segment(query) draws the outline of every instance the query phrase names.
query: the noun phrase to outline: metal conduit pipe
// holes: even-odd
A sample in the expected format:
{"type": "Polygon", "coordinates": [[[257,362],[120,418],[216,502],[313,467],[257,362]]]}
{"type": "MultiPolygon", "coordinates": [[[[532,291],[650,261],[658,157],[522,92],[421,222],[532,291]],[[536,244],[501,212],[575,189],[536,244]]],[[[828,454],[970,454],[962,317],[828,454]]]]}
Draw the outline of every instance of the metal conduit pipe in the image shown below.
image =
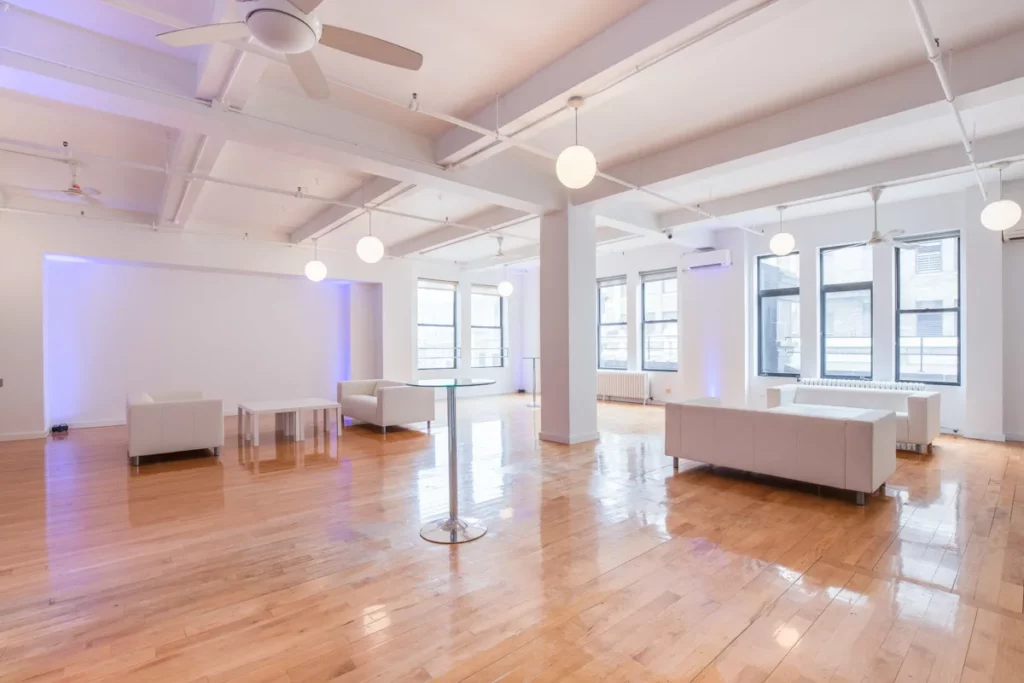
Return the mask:
{"type": "Polygon", "coordinates": [[[924,42],[928,57],[935,70],[946,100],[954,117],[966,153],[984,199],[989,197],[979,168],[974,155],[973,144],[967,132],[962,115],[955,101],[955,95],[947,73],[942,62],[942,54],[939,47],[939,41],[935,36],[927,15],[920,0],[909,0],[919,31],[924,42]]]}
{"type": "MultiPolygon", "coordinates": [[[[304,192],[299,189],[292,191],[251,183],[229,180],[187,170],[130,161],[87,152],[75,152],[75,159],[119,166],[149,172],[180,176],[188,181],[196,180],[276,195],[309,200],[342,207],[391,215],[439,225],[449,225],[477,231],[477,227],[434,217],[424,216],[385,208],[379,203],[355,204],[304,192]]],[[[4,137],[0,137],[0,151],[5,151],[32,156],[61,163],[73,163],[64,150],[34,143],[4,137]],[[1,149],[5,145],[37,150],[38,154],[1,149]]]]}

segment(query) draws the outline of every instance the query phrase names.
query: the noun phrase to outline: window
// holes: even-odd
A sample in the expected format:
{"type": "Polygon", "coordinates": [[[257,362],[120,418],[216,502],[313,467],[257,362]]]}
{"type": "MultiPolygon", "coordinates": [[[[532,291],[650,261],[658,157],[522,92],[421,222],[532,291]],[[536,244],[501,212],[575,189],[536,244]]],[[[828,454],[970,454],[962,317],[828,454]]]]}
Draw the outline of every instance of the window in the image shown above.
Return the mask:
{"type": "Polygon", "coordinates": [[[627,322],[627,286],[625,276],[598,280],[598,368],[603,369],[627,370],[628,337],[627,322]]]}
{"type": "Polygon", "coordinates": [[[419,280],[417,295],[417,324],[418,369],[456,369],[458,356],[456,314],[456,283],[430,280],[419,280]]]}
{"type": "Polygon", "coordinates": [[[676,269],[641,274],[642,286],[642,365],[644,370],[663,371],[676,371],[678,367],[678,329],[677,314],[678,302],[676,269]]]}
{"type": "Polygon", "coordinates": [[[799,276],[799,253],[792,253],[786,256],[762,256],[758,258],[758,360],[759,374],[763,376],[799,376],[801,359],[799,276]]]}
{"type": "Polygon", "coordinates": [[[503,299],[498,294],[497,288],[493,286],[473,285],[471,296],[471,366],[475,368],[486,368],[503,367],[505,359],[504,346],[503,311],[503,299]]]}
{"type": "Polygon", "coordinates": [[[897,251],[897,318],[896,322],[897,380],[956,385],[960,384],[960,310],[959,239],[958,235],[944,235],[902,242],[897,251]]]}
{"type": "Polygon", "coordinates": [[[871,379],[873,371],[872,336],[872,286],[873,270],[872,247],[866,245],[823,248],[820,257],[822,287],[821,296],[822,344],[822,376],[828,378],[844,378],[871,379]]]}

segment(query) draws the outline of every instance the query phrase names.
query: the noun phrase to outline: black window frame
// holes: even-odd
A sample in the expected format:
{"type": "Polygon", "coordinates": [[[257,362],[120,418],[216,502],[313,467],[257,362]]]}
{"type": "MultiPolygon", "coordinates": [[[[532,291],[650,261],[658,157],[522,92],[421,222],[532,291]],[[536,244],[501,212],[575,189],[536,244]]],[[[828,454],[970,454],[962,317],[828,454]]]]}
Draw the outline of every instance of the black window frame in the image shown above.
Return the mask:
{"type": "Polygon", "coordinates": [[[873,280],[829,285],[825,285],[824,257],[827,252],[854,247],[863,246],[862,244],[855,243],[826,247],[822,247],[819,252],[819,260],[818,265],[820,281],[819,310],[820,322],[819,329],[820,377],[827,379],[833,379],[863,381],[873,381],[874,361],[874,328],[873,324],[874,308],[873,280]],[[831,375],[826,372],[827,365],[826,344],[827,340],[826,331],[827,316],[826,311],[826,302],[827,294],[847,291],[868,291],[870,303],[870,361],[870,370],[867,376],[831,375]]]}
{"type": "Polygon", "coordinates": [[[641,311],[641,342],[640,353],[642,370],[650,372],[679,372],[679,366],[678,352],[679,348],[678,321],[678,272],[676,268],[666,270],[641,273],[640,307],[641,311]],[[677,343],[677,349],[676,360],[673,368],[655,368],[647,366],[646,348],[647,330],[647,324],[660,324],[662,323],[674,323],[678,326],[676,335],[677,343]],[[668,281],[666,280],[675,280],[677,289],[677,310],[674,318],[648,320],[646,316],[646,287],[648,283],[668,281]],[[662,277],[670,273],[671,277],[662,277]]]}
{"type": "Polygon", "coordinates": [[[621,276],[617,276],[602,278],[597,281],[597,298],[596,302],[597,310],[597,362],[598,370],[621,371],[628,371],[628,298],[629,294],[628,287],[628,281],[625,275],[621,276]],[[626,367],[607,367],[602,365],[601,342],[601,332],[603,327],[620,327],[625,328],[627,332],[626,336],[627,342],[627,356],[626,367]],[[600,299],[602,286],[621,286],[626,287],[627,307],[627,313],[626,320],[620,323],[604,323],[601,319],[601,303],[600,299]]]}
{"type": "MultiPolygon", "coordinates": [[[[461,351],[459,344],[458,315],[458,283],[454,282],[438,280],[432,280],[428,278],[419,278],[417,282],[417,330],[421,327],[439,327],[446,328],[451,327],[453,331],[453,353],[450,366],[438,367],[422,367],[421,363],[423,359],[420,353],[421,349],[419,345],[417,333],[417,370],[421,371],[442,370],[457,370],[461,351]],[[421,282],[431,282],[449,285],[453,294],[452,299],[452,325],[447,325],[419,322],[419,311],[418,296],[421,282]]],[[[438,357],[439,361],[445,357],[438,357]]]]}
{"type": "Polygon", "coordinates": [[[490,285],[471,285],[470,292],[470,309],[472,313],[472,297],[477,295],[484,296],[497,296],[499,305],[499,326],[477,325],[471,314],[470,327],[472,344],[472,330],[479,329],[499,330],[500,339],[498,348],[499,364],[495,365],[476,365],[474,355],[475,347],[471,347],[470,358],[472,369],[489,369],[504,368],[506,356],[505,341],[505,298],[500,296],[497,292],[497,287],[490,285]],[[485,288],[494,290],[494,294],[479,292],[475,291],[476,288],[485,288]]]}
{"type": "MultiPolygon", "coordinates": [[[[757,263],[756,282],[758,290],[757,321],[758,375],[765,377],[799,378],[802,373],[776,373],[764,371],[763,323],[763,299],[797,295],[799,301],[800,287],[765,289],[761,289],[761,271],[763,259],[772,258],[783,258],[773,254],[765,254],[757,257],[757,263]]],[[[798,256],[799,252],[795,251],[785,256],[798,256]]]]}
{"type": "Polygon", "coordinates": [[[962,305],[961,236],[959,232],[925,235],[899,240],[895,257],[895,289],[896,293],[895,308],[895,347],[894,351],[895,365],[895,378],[897,382],[904,381],[936,386],[961,386],[963,381],[963,319],[961,310],[962,305]],[[957,382],[926,381],[918,379],[902,380],[900,370],[900,323],[902,314],[937,313],[947,313],[952,312],[956,314],[957,344],[957,382]],[[958,305],[953,308],[901,309],[901,283],[899,243],[932,241],[953,238],[955,242],[957,292],[956,297],[958,305]]]}

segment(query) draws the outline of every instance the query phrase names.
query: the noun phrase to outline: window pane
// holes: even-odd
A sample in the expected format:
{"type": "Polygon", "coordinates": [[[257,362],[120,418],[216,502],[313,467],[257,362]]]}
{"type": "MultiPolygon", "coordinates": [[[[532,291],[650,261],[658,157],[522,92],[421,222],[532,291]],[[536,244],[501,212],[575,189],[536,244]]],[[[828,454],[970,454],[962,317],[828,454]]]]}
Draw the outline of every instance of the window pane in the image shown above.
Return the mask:
{"type": "Polygon", "coordinates": [[[959,315],[955,312],[938,313],[901,313],[899,323],[899,376],[901,380],[912,381],[955,383],[959,381],[959,315]]]}
{"type": "Polygon", "coordinates": [[[855,290],[851,291],[826,292],[824,299],[824,330],[825,342],[824,375],[834,377],[870,377],[872,370],[872,348],[871,343],[872,317],[871,294],[870,290],[855,290]]]}
{"type": "Polygon", "coordinates": [[[873,280],[872,262],[872,247],[865,245],[826,250],[822,252],[822,280],[824,285],[864,282],[869,282],[873,280]]]}
{"type": "Polygon", "coordinates": [[[617,323],[625,323],[627,319],[627,288],[625,284],[617,284],[608,286],[599,286],[599,297],[600,307],[599,320],[600,324],[617,323]]]}
{"type": "Polygon", "coordinates": [[[678,331],[676,322],[659,322],[657,323],[646,323],[644,327],[644,353],[643,364],[645,370],[676,370],[678,365],[678,331]]]}
{"type": "Polygon", "coordinates": [[[503,363],[501,344],[501,330],[492,328],[478,328],[474,327],[471,331],[472,342],[471,361],[473,367],[501,367],[503,363]]]}
{"type": "Polygon", "coordinates": [[[787,289],[799,287],[799,255],[794,253],[783,257],[764,257],[759,260],[759,290],[778,289],[787,289]]]}
{"type": "Polygon", "coordinates": [[[417,340],[419,360],[418,365],[422,369],[439,368],[455,368],[454,349],[455,332],[454,327],[439,327],[419,326],[417,330],[417,340]]]}
{"type": "Polygon", "coordinates": [[[678,299],[677,292],[677,282],[675,278],[647,282],[643,283],[644,309],[644,321],[676,320],[678,299]]]}
{"type": "Polygon", "coordinates": [[[473,293],[471,301],[472,309],[472,325],[486,327],[501,327],[501,298],[497,295],[473,293]]]}
{"type": "Polygon", "coordinates": [[[446,325],[454,325],[455,307],[455,291],[419,287],[418,292],[418,323],[423,324],[446,325]]]}
{"type": "Polygon", "coordinates": [[[801,358],[800,317],[800,307],[799,294],[782,296],[766,297],[761,299],[760,319],[761,323],[761,372],[773,374],[799,374],[801,358]]]}
{"type": "Polygon", "coordinates": [[[599,332],[599,367],[607,369],[627,369],[627,325],[601,325],[599,332]]]}
{"type": "Polygon", "coordinates": [[[917,249],[902,248],[898,249],[900,279],[899,286],[899,309],[904,310],[927,308],[956,308],[959,304],[957,261],[957,238],[952,237],[928,242],[916,242],[917,249]]]}

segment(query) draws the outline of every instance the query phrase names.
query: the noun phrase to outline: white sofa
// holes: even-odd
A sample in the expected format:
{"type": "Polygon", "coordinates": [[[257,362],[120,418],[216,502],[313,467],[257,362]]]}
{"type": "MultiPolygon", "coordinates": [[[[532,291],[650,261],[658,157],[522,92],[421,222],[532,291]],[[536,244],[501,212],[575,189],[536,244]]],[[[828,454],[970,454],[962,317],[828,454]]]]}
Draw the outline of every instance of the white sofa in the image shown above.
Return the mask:
{"type": "Polygon", "coordinates": [[[337,400],[341,407],[342,421],[345,416],[380,427],[386,434],[387,427],[426,421],[428,429],[435,418],[435,394],[432,388],[413,387],[400,382],[384,380],[353,380],[340,382],[337,386],[337,400]]]}
{"type": "Polygon", "coordinates": [[[857,504],[864,505],[864,495],[879,489],[896,469],[896,418],[891,411],[826,408],[811,409],[817,414],[802,414],[798,409],[773,411],[723,407],[712,399],[686,403],[666,403],[665,449],[678,470],[679,458],[857,492],[857,504]]]}
{"type": "Polygon", "coordinates": [[[928,452],[931,442],[940,434],[940,420],[941,396],[938,392],[861,387],[808,385],[801,383],[769,388],[767,392],[767,404],[769,409],[789,405],[812,405],[835,406],[892,411],[896,416],[897,433],[896,438],[897,443],[912,446],[919,452],[928,452]]]}
{"type": "Polygon", "coordinates": [[[218,456],[224,441],[224,416],[222,399],[205,398],[200,391],[181,391],[164,393],[137,393],[128,396],[126,402],[126,420],[129,434],[128,455],[138,466],[140,457],[152,455],[210,448],[218,456]]]}

